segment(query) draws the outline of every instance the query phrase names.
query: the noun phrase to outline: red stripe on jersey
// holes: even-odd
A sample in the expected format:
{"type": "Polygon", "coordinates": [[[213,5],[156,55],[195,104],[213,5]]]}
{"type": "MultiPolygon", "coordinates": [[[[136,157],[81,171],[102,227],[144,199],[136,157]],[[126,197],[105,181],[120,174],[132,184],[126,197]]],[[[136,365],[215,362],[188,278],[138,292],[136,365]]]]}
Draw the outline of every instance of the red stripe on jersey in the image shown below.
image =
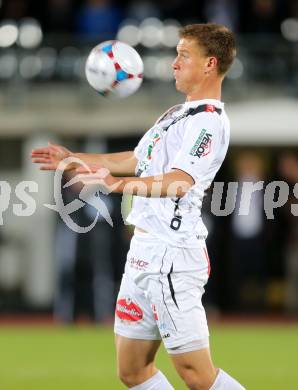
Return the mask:
{"type": "Polygon", "coordinates": [[[205,112],[214,112],[215,110],[215,106],[210,104],[206,104],[205,112]]]}
{"type": "Polygon", "coordinates": [[[210,276],[211,272],[211,268],[210,259],[208,253],[207,248],[204,248],[204,251],[205,255],[208,265],[208,276],[210,276]]]}

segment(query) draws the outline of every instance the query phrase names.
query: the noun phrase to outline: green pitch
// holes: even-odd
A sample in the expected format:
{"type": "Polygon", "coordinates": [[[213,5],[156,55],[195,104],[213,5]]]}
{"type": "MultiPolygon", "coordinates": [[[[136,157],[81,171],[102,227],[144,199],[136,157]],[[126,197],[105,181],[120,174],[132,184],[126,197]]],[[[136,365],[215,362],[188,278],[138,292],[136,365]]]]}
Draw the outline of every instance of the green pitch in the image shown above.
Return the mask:
{"type": "MultiPolygon", "coordinates": [[[[0,390],[118,390],[125,389],[118,381],[115,375],[115,356],[112,330],[95,327],[50,327],[14,328],[0,327],[0,390]]],[[[211,327],[211,337],[213,355],[215,363],[236,377],[245,385],[248,390],[273,390],[298,389],[298,326],[225,326],[215,326],[211,327]]],[[[167,376],[177,390],[187,389],[174,371],[166,354],[162,348],[158,356],[158,365],[167,376]]]]}

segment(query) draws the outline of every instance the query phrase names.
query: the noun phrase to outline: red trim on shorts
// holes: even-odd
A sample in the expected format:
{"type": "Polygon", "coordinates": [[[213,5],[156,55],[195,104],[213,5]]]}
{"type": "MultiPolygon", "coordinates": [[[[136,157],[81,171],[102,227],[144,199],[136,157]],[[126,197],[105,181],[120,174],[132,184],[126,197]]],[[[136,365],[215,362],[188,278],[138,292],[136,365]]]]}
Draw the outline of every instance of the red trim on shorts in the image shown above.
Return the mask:
{"type": "Polygon", "coordinates": [[[211,268],[210,259],[208,253],[207,248],[203,248],[204,250],[205,255],[208,265],[208,277],[210,276],[211,272],[211,268]]]}

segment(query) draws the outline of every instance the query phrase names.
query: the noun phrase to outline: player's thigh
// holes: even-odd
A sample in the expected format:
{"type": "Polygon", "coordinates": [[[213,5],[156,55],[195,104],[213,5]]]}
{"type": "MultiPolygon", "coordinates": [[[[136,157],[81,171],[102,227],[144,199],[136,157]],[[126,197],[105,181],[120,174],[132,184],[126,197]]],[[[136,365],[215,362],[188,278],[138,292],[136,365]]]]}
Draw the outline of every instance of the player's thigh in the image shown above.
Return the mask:
{"type": "Polygon", "coordinates": [[[116,334],[115,339],[117,358],[117,363],[118,373],[120,376],[131,375],[136,375],[143,370],[154,363],[155,356],[161,342],[160,340],[148,340],[132,339],[122,336],[116,334]]]}
{"type": "Polygon", "coordinates": [[[173,363],[179,375],[188,383],[192,382],[206,384],[206,383],[211,384],[213,383],[216,375],[216,369],[213,364],[209,348],[205,348],[199,350],[178,354],[170,354],[173,363]]]}

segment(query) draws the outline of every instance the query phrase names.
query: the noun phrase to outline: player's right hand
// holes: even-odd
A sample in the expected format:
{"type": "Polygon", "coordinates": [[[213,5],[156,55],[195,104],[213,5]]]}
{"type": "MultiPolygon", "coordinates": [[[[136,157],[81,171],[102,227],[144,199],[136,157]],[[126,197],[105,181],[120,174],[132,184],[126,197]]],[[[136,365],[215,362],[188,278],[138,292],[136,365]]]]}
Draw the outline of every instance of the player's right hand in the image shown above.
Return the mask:
{"type": "Polygon", "coordinates": [[[49,143],[48,146],[41,148],[33,149],[31,153],[31,158],[33,163],[40,164],[40,170],[55,170],[59,167],[65,171],[69,171],[77,168],[77,164],[73,163],[63,166],[63,160],[74,155],[71,151],[64,147],[60,145],[49,143]]]}

